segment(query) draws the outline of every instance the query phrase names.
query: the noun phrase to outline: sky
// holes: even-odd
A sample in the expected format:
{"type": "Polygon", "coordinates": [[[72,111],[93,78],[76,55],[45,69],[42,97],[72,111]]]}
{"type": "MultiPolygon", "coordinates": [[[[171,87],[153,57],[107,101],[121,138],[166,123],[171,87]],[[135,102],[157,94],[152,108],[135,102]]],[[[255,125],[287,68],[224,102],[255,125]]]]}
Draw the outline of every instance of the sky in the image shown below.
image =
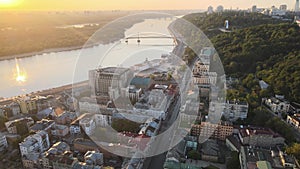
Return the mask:
{"type": "Polygon", "coordinates": [[[185,9],[207,9],[207,7],[211,5],[215,8],[219,5],[223,5],[225,8],[240,9],[248,9],[253,5],[257,5],[257,7],[270,7],[273,5],[279,7],[279,5],[284,4],[288,5],[288,9],[294,9],[295,1],[297,0],[0,0],[0,10],[162,10],[185,9]]]}

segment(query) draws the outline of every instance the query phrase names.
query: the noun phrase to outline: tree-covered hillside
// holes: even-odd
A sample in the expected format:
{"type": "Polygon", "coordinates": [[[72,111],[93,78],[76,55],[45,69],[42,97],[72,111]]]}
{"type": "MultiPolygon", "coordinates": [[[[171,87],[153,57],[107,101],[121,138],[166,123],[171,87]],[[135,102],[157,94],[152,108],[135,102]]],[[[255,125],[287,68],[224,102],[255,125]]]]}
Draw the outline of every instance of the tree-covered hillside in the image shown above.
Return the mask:
{"type": "Polygon", "coordinates": [[[221,15],[215,14],[206,16],[205,14],[192,14],[185,17],[187,19],[205,32],[208,32],[208,36],[211,40],[219,55],[224,66],[225,71],[228,76],[236,77],[241,79],[241,81],[245,80],[249,74],[254,75],[256,81],[262,79],[271,85],[267,92],[274,94],[283,94],[291,101],[300,101],[300,29],[296,24],[278,19],[273,19],[267,16],[263,16],[259,14],[246,14],[238,12],[226,12],[221,15]],[[209,31],[223,26],[224,20],[229,18],[236,29],[230,33],[224,33],[216,30],[213,34],[209,31]]]}

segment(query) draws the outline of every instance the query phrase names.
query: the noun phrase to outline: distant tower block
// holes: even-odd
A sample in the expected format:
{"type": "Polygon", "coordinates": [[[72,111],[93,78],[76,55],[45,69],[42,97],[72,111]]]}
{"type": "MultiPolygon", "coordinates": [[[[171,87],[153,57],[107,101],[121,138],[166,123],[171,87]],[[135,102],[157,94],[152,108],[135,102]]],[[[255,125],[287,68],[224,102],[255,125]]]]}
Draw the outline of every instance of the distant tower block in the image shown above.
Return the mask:
{"type": "Polygon", "coordinates": [[[209,6],[207,12],[207,14],[212,14],[213,12],[213,7],[211,6],[209,6]]]}
{"type": "Polygon", "coordinates": [[[295,12],[299,12],[299,0],[296,0],[295,8],[295,12]]]}
{"type": "Polygon", "coordinates": [[[229,27],[229,21],[227,20],[225,20],[225,29],[227,29],[228,31],[229,27]]]}

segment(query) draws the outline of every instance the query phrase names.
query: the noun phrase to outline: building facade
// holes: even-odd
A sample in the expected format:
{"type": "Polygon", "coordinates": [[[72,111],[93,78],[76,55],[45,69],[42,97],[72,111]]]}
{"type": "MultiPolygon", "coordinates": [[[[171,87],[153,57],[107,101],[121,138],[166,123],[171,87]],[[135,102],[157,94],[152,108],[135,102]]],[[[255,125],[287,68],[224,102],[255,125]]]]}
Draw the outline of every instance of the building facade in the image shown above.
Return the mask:
{"type": "Polygon", "coordinates": [[[274,132],[270,129],[266,128],[250,127],[246,127],[248,128],[244,128],[240,129],[238,135],[240,140],[243,145],[255,146],[266,147],[273,147],[277,145],[283,145],[285,140],[285,139],[278,134],[274,132]]]}
{"type": "Polygon", "coordinates": [[[8,143],[5,135],[6,134],[0,133],[0,152],[4,150],[8,147],[8,143]]]}
{"type": "Polygon", "coordinates": [[[199,140],[204,140],[206,137],[206,139],[211,138],[222,140],[225,140],[227,136],[229,136],[233,134],[233,126],[228,123],[224,122],[218,123],[220,124],[215,124],[208,122],[201,122],[201,124],[197,125],[193,125],[191,131],[191,135],[195,136],[199,136],[199,140]]]}
{"type": "Polygon", "coordinates": [[[287,123],[288,123],[295,128],[299,130],[300,130],[300,114],[295,114],[293,115],[288,115],[287,118],[287,123]]]}
{"type": "Polygon", "coordinates": [[[133,77],[133,73],[130,69],[118,67],[105,67],[107,68],[102,68],[89,71],[89,87],[90,85],[92,91],[92,95],[97,96],[109,96],[110,92],[110,89],[120,89],[127,86],[129,81],[133,77]]]}
{"type": "Polygon", "coordinates": [[[20,135],[28,133],[30,129],[30,126],[34,124],[34,120],[30,117],[23,117],[25,118],[20,118],[15,120],[9,121],[5,123],[6,128],[9,133],[14,134],[22,134],[20,135]]]}
{"type": "Polygon", "coordinates": [[[249,106],[247,102],[233,101],[228,101],[225,103],[225,107],[224,110],[223,115],[227,120],[232,121],[236,121],[238,119],[246,119],[248,114],[248,110],[249,106]]]}

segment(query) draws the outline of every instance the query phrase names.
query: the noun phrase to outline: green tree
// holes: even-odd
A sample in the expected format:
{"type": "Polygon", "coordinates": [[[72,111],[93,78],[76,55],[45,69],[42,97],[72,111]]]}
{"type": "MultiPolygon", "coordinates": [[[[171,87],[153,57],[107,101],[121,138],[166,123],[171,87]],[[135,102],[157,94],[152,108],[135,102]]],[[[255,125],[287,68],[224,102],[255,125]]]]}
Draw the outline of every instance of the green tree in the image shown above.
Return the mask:
{"type": "Polygon", "coordinates": [[[231,154],[231,158],[227,161],[226,166],[228,169],[240,169],[239,157],[238,152],[232,151],[231,154]]]}
{"type": "Polygon", "coordinates": [[[192,151],[189,151],[187,155],[188,157],[188,158],[196,160],[200,160],[201,158],[200,157],[200,153],[199,152],[195,150],[190,150],[192,151]]]}
{"type": "Polygon", "coordinates": [[[0,116],[0,129],[6,128],[5,127],[5,122],[9,121],[8,120],[6,117],[2,116],[0,116]]]}
{"type": "Polygon", "coordinates": [[[287,147],[286,152],[291,155],[294,155],[299,161],[300,157],[300,143],[293,143],[291,146],[287,147]]]}

